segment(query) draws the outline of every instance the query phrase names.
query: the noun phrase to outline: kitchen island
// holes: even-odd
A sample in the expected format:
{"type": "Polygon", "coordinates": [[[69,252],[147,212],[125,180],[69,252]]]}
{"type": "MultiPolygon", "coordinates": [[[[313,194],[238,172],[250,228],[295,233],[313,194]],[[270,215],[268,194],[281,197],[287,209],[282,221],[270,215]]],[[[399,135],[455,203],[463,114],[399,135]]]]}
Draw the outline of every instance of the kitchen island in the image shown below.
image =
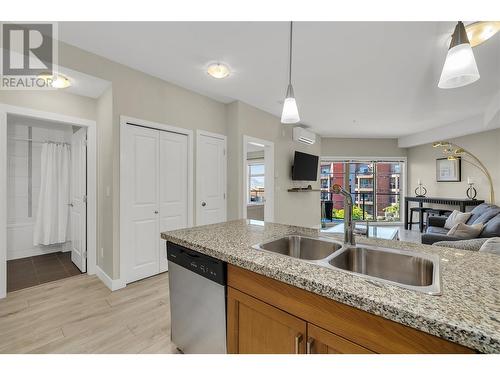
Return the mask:
{"type": "Polygon", "coordinates": [[[359,238],[357,242],[377,246],[416,251],[428,254],[436,254],[440,257],[441,277],[441,295],[430,295],[388,284],[376,283],[350,273],[324,267],[287,256],[256,250],[251,246],[268,240],[291,234],[299,234],[311,237],[324,236],[313,229],[270,223],[237,220],[223,223],[162,233],[163,239],[216,258],[228,263],[228,352],[239,352],[234,343],[238,327],[233,326],[238,313],[247,315],[250,310],[237,311],[235,303],[251,305],[251,309],[262,311],[269,316],[276,314],[298,330],[302,320],[311,339],[295,336],[296,348],[300,353],[313,337],[324,337],[331,333],[324,341],[334,341],[347,352],[414,352],[433,352],[432,347],[436,347],[436,352],[467,352],[500,353],[500,260],[496,255],[464,251],[399,241],[359,238]],[[358,323],[342,324],[336,313],[355,318],[358,323]],[[294,302],[308,300],[311,304],[292,306],[294,302]],[[317,309],[317,314],[305,311],[314,305],[317,309]],[[397,337],[403,338],[404,345],[397,344],[397,337]],[[318,327],[315,318],[326,322],[318,327]],[[287,300],[289,296],[297,296],[294,300],[287,300]],[[423,344],[412,344],[421,339],[423,344]],[[328,316],[332,317],[331,322],[327,322],[328,316]]]}

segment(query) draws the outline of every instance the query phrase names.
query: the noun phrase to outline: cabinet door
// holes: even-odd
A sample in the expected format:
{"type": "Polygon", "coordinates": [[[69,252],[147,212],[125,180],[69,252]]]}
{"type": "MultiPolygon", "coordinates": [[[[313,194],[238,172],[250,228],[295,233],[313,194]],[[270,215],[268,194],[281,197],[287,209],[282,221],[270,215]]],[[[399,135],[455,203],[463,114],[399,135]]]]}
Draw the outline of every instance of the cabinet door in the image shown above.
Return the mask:
{"type": "Polygon", "coordinates": [[[306,347],[307,347],[307,354],[372,354],[373,352],[361,346],[323,329],[312,324],[308,323],[307,326],[308,334],[306,347]]]}
{"type": "Polygon", "coordinates": [[[227,340],[229,353],[252,354],[296,354],[305,353],[306,322],[232,288],[228,287],[228,335],[227,340]]]}

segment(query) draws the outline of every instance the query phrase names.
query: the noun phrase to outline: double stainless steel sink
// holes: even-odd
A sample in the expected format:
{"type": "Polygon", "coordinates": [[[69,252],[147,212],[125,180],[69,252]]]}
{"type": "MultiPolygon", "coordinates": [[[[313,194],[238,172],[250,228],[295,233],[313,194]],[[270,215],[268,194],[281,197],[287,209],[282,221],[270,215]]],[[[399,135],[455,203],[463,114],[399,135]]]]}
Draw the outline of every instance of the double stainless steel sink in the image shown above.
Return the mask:
{"type": "Polygon", "coordinates": [[[301,259],[311,261],[321,260],[326,258],[342,247],[342,243],[325,238],[320,240],[315,238],[306,237],[298,235],[290,235],[256,245],[255,247],[260,250],[264,250],[301,259]]]}
{"type": "Polygon", "coordinates": [[[433,295],[437,295],[441,293],[440,278],[439,257],[434,254],[428,254],[411,251],[363,245],[350,245],[328,238],[323,237],[315,238],[298,235],[288,235],[252,246],[256,249],[297,258],[307,262],[353,274],[369,280],[376,285],[387,283],[408,289],[433,295]]]}

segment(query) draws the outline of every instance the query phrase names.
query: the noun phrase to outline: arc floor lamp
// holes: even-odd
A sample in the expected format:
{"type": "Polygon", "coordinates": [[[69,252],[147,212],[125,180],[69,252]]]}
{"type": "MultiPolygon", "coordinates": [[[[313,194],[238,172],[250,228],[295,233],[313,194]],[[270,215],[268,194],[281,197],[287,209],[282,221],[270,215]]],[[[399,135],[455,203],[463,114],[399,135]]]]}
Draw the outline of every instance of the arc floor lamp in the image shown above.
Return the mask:
{"type": "Polygon", "coordinates": [[[467,150],[462,147],[450,142],[446,141],[433,142],[433,147],[444,147],[443,151],[449,160],[454,160],[459,157],[466,162],[472,165],[478,169],[487,177],[490,187],[490,203],[495,204],[494,188],[492,178],[488,170],[482,162],[473,154],[467,150]],[[468,158],[473,160],[468,160],[468,158]]]}

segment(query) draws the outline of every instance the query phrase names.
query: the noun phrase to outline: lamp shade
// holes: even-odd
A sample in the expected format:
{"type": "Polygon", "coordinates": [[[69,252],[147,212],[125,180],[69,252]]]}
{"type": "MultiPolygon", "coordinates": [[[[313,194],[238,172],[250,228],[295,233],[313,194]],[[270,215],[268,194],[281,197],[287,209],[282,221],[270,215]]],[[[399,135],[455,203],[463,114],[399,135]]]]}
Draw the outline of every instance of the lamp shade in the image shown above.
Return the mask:
{"type": "Polygon", "coordinates": [[[464,26],[462,22],[458,22],[452,37],[452,39],[443,68],[439,82],[438,87],[443,89],[456,88],[470,84],[478,80],[480,76],[472,49],[467,37],[464,26]]]}
{"type": "Polygon", "coordinates": [[[298,123],[300,120],[298,109],[294,96],[293,92],[293,88],[291,84],[289,84],[287,90],[286,99],[285,97],[283,108],[281,119],[281,123],[286,124],[291,124],[298,123]]]}
{"type": "Polygon", "coordinates": [[[471,46],[467,43],[464,43],[449,49],[439,82],[438,87],[444,89],[455,88],[465,86],[478,80],[480,76],[471,46]]]}

